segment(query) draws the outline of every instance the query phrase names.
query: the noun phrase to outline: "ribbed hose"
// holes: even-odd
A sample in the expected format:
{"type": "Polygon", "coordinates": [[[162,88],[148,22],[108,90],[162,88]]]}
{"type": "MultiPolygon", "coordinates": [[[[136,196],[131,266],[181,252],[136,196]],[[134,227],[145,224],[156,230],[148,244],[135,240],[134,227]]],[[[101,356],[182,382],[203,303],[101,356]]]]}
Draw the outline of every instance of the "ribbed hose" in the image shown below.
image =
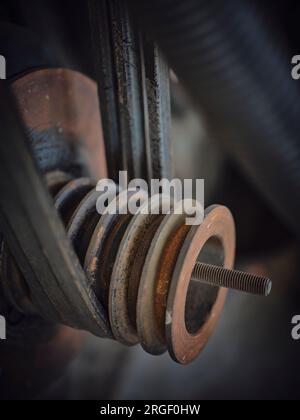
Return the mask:
{"type": "Polygon", "coordinates": [[[233,155],[271,204],[293,230],[300,236],[300,225],[298,218],[300,211],[300,144],[299,140],[300,128],[299,101],[300,97],[296,82],[291,79],[290,59],[287,48],[280,49],[256,4],[243,0],[236,1],[192,0],[154,0],[150,2],[134,0],[127,1],[143,26],[157,41],[169,60],[171,66],[190,92],[191,96],[201,108],[215,137],[225,145],[228,152],[233,155]]]}

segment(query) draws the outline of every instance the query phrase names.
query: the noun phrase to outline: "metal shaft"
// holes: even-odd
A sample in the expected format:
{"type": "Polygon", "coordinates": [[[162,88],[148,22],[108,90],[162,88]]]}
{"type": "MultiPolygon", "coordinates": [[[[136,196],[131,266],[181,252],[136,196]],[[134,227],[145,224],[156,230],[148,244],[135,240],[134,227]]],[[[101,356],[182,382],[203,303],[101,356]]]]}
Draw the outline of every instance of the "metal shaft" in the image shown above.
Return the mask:
{"type": "Polygon", "coordinates": [[[227,269],[222,267],[201,263],[196,263],[192,275],[193,280],[208,284],[214,286],[229,288],[253,294],[267,296],[270,294],[272,286],[271,280],[265,277],[252,274],[235,270],[227,269]]]}

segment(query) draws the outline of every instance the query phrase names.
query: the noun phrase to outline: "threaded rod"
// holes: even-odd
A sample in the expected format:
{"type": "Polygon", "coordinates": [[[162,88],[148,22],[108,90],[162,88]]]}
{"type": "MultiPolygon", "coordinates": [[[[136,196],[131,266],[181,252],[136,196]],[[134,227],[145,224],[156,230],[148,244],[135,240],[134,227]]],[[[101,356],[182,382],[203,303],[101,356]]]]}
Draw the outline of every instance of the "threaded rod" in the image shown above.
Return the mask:
{"type": "Polygon", "coordinates": [[[272,284],[271,280],[265,277],[235,270],[227,269],[222,267],[201,263],[196,263],[192,275],[192,280],[207,284],[214,286],[229,288],[257,295],[267,296],[271,293],[272,284]]]}

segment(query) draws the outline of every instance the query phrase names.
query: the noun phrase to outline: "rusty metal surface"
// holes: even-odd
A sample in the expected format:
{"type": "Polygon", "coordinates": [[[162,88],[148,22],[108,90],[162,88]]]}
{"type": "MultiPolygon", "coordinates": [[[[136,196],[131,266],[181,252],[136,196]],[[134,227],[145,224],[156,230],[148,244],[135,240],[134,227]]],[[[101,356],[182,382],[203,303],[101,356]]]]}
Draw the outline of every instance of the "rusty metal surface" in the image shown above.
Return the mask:
{"type": "Polygon", "coordinates": [[[126,229],[132,217],[131,214],[122,214],[123,210],[126,210],[127,204],[127,199],[133,194],[126,191],[117,196],[110,204],[110,206],[119,205],[119,213],[110,215],[109,208],[102,215],[95,229],[88,248],[85,259],[84,268],[90,283],[98,298],[102,303],[106,311],[107,317],[109,320],[109,312],[108,308],[109,300],[109,291],[112,271],[119,245],[124,235],[126,229]]]}
{"type": "MultiPolygon", "coordinates": [[[[129,345],[133,345],[138,343],[137,331],[131,321],[128,306],[128,296],[129,284],[132,268],[136,261],[136,256],[140,242],[148,228],[154,220],[153,215],[144,215],[139,212],[131,220],[127,228],[123,238],[120,244],[118,252],[116,257],[110,285],[109,308],[110,321],[113,333],[116,339],[125,344],[129,345]]],[[[143,205],[148,205],[147,200],[143,205]]]]}
{"type": "MultiPolygon", "coordinates": [[[[203,285],[197,285],[198,289],[197,293],[192,293],[192,302],[188,303],[188,290],[193,270],[200,253],[210,238],[218,238],[222,244],[224,255],[224,266],[230,268],[233,264],[235,245],[235,234],[233,220],[230,211],[221,205],[207,209],[203,223],[199,226],[189,226],[185,224],[185,215],[176,215],[176,206],[171,205],[170,214],[164,215],[160,212],[170,201],[170,196],[158,195],[149,198],[144,191],[125,190],[121,192],[111,201],[103,215],[98,214],[96,204],[100,194],[93,183],[83,177],[66,183],[55,196],[56,208],[61,211],[68,209],[66,220],[68,235],[87,276],[85,285],[97,303],[97,308],[101,315],[102,325],[97,328],[97,336],[113,338],[126,345],[142,344],[145,350],[152,354],[161,354],[167,349],[176,361],[183,364],[191,362],[201,351],[211,332],[222,308],[226,293],[224,289],[220,289],[217,294],[205,295],[203,285]],[[186,317],[186,310],[188,306],[198,308],[195,317],[202,322],[197,332],[191,332],[186,317]],[[141,203],[135,215],[128,214],[127,206],[132,196],[141,203]],[[202,299],[197,299],[203,291],[202,299]],[[116,207],[118,211],[110,211],[116,207]]],[[[75,306],[76,316],[80,317],[80,307],[75,306]]],[[[65,317],[68,312],[62,309],[65,317]]],[[[38,306],[34,297],[34,306],[38,306]]]]}
{"type": "Polygon", "coordinates": [[[173,274],[168,296],[166,320],[166,329],[168,349],[174,360],[182,364],[187,364],[194,360],[203,348],[208,340],[219,317],[223,307],[227,290],[223,288],[219,289],[217,297],[211,309],[203,323],[195,334],[189,333],[186,323],[186,299],[193,269],[201,250],[209,239],[215,237],[219,238],[222,244],[224,252],[224,268],[233,268],[235,253],[235,231],[234,222],[231,213],[226,207],[220,206],[212,206],[205,210],[205,217],[203,223],[198,226],[193,226],[189,232],[180,251],[173,274]]]}
{"type": "MultiPolygon", "coordinates": [[[[162,195],[148,198],[145,192],[139,192],[141,206],[135,215],[122,214],[128,204],[128,200],[138,193],[130,191],[119,192],[113,202],[121,205],[121,211],[111,215],[109,209],[102,215],[98,214],[96,205],[100,194],[95,188],[95,182],[88,178],[76,177],[76,170],[71,170],[73,177],[61,171],[47,173],[46,178],[50,192],[54,197],[55,206],[67,228],[69,243],[62,231],[62,227],[30,157],[22,133],[21,128],[14,138],[23,139],[13,150],[22,153],[21,164],[25,179],[29,179],[29,187],[38,194],[34,202],[35,214],[30,214],[24,195],[22,205],[26,208],[24,221],[18,212],[17,215],[22,223],[27,223],[27,235],[33,229],[40,242],[35,248],[40,250],[41,262],[29,255],[29,248],[22,236],[20,249],[24,250],[26,257],[20,267],[26,281],[21,288],[29,302],[38,313],[54,322],[58,321],[71,326],[88,330],[99,336],[113,338],[124,344],[131,345],[141,343],[145,350],[153,354],[161,354],[167,349],[178,363],[188,363],[199,353],[215,322],[225,296],[222,290],[217,296],[204,294],[197,304],[206,316],[198,334],[191,334],[186,323],[186,298],[191,275],[196,259],[207,240],[214,235],[222,239],[225,255],[225,266],[234,253],[233,222],[225,208],[217,207],[209,210],[202,225],[190,228],[183,223],[183,216],[175,215],[173,206],[168,215],[160,214],[165,202],[169,204],[170,198],[162,195]],[[45,249],[43,243],[52,234],[51,247],[45,249]],[[39,279],[43,293],[36,290],[38,284],[36,274],[42,275],[39,279]],[[194,345],[192,339],[198,335],[202,345],[194,345]],[[47,218],[49,225],[41,228],[43,217],[47,218]],[[33,267],[31,279],[26,263],[33,267]],[[183,354],[178,339],[188,355],[183,354]],[[33,225],[37,213],[39,223],[33,225]],[[151,207],[151,213],[142,211],[151,207]],[[59,240],[59,247],[55,248],[55,242],[59,240]],[[54,276],[49,282],[49,273],[54,276]],[[66,265],[61,266],[64,257],[66,265]],[[171,319],[169,314],[177,314],[171,319]],[[209,306],[212,300],[213,310],[209,306]]],[[[51,84],[43,90],[42,83],[31,97],[33,103],[21,103],[22,115],[26,122],[32,146],[35,141],[35,131],[41,133],[49,146],[46,133],[50,125],[58,133],[57,142],[69,146],[77,137],[77,146],[86,123],[75,126],[77,136],[69,135],[73,131],[72,121],[78,117],[72,110],[57,127],[57,114],[51,111],[53,104],[49,95],[51,84]],[[29,126],[38,118],[26,109],[28,104],[35,112],[43,101],[47,104],[42,110],[38,125],[29,126]],[[48,111],[53,116],[48,123],[48,111]]],[[[66,89],[67,82],[78,84],[76,89],[80,98],[80,86],[91,86],[90,82],[73,73],[68,75],[57,69],[56,73],[36,72],[37,80],[53,80],[52,93],[60,86],[64,96],[73,91],[66,89]]],[[[83,141],[91,156],[101,150],[94,147],[88,135],[83,141]]],[[[19,95],[25,87],[34,90],[30,77],[18,90],[19,95]]],[[[147,150],[153,159],[159,148],[154,142],[152,151],[147,150]]],[[[4,223],[4,231],[14,252],[14,243],[10,238],[4,223]]],[[[23,308],[27,307],[17,293],[17,305],[23,308]]],[[[160,99],[153,99],[156,103],[156,111],[162,112],[160,99]]],[[[163,168],[158,165],[154,171],[158,177],[163,168]]],[[[8,212],[4,204],[5,214],[9,221],[13,220],[8,212]]],[[[19,176],[15,180],[20,194],[19,176]]],[[[7,184],[4,192],[10,199],[7,184]]],[[[95,94],[90,90],[89,95],[95,99],[95,94]]],[[[98,155],[93,164],[99,165],[98,155]]],[[[159,122],[152,120],[153,128],[159,122]]],[[[9,292],[15,294],[14,289],[10,287],[9,292]]],[[[81,119],[88,119],[84,112],[81,119]]]]}
{"type": "Polygon", "coordinates": [[[129,316],[133,325],[136,330],[137,328],[137,309],[139,292],[141,276],[146,258],[149,251],[149,248],[152,242],[153,238],[163,219],[165,215],[157,215],[151,224],[145,232],[137,250],[135,258],[135,262],[132,268],[130,278],[128,290],[128,294],[127,298],[128,300],[129,316]]]}
{"type": "Polygon", "coordinates": [[[48,171],[60,169],[78,174],[79,167],[84,168],[87,174],[98,179],[106,176],[107,172],[101,122],[99,112],[99,107],[96,83],[82,74],[68,69],[44,69],[35,71],[24,76],[12,83],[12,89],[17,102],[23,124],[26,128],[26,132],[29,139],[40,169],[44,171],[48,171]]]}
{"type": "Polygon", "coordinates": [[[177,257],[179,248],[187,232],[189,227],[184,225],[184,215],[171,214],[165,216],[157,230],[150,246],[148,254],[145,261],[141,278],[137,303],[137,324],[138,332],[143,348],[148,352],[155,355],[164,353],[167,349],[165,331],[165,317],[169,284],[177,257]]]}

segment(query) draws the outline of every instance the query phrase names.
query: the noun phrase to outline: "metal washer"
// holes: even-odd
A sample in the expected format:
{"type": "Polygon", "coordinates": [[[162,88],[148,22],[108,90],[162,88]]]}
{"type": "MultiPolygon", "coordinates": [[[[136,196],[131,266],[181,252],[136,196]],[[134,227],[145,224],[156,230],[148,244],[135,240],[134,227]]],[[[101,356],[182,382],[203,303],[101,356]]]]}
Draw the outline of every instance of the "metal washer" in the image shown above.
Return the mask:
{"type": "MultiPolygon", "coordinates": [[[[143,214],[143,210],[150,205],[156,204],[158,197],[154,196],[145,202],[137,213],[133,217],[128,226],[120,245],[116,258],[110,284],[109,303],[109,310],[110,322],[113,334],[116,339],[126,345],[135,345],[139,343],[139,339],[136,328],[131,321],[128,306],[128,292],[131,273],[132,268],[139,245],[142,240],[145,233],[157,216],[157,214],[143,214]]],[[[162,201],[157,201],[157,209],[159,210],[162,201]]],[[[161,200],[165,199],[161,194],[161,200]]],[[[169,200],[168,196],[165,200],[169,200]]]]}
{"type": "MultiPolygon", "coordinates": [[[[158,272],[164,255],[164,251],[169,243],[172,235],[184,224],[186,215],[182,214],[176,214],[172,212],[166,216],[160,225],[153,239],[146,258],[141,278],[138,297],[137,308],[137,323],[138,335],[141,341],[141,344],[145,351],[151,354],[156,355],[162,354],[167,350],[164,325],[160,325],[157,307],[155,304],[159,286],[158,272]]],[[[164,263],[167,268],[173,262],[167,261],[164,257],[164,263]]],[[[165,308],[161,306],[160,311],[165,312],[165,308]]],[[[161,293],[166,294],[167,290],[161,290],[161,293]]],[[[163,289],[167,289],[168,285],[163,285],[163,289]]],[[[161,300],[165,300],[165,296],[161,296],[161,300]]]]}
{"type": "Polygon", "coordinates": [[[186,328],[185,310],[187,293],[193,269],[199,255],[206,242],[213,237],[219,238],[222,244],[224,252],[224,267],[232,269],[234,264],[235,248],[235,227],[233,218],[231,213],[225,206],[211,206],[205,210],[205,214],[204,221],[198,226],[192,226],[185,240],[180,252],[171,281],[168,298],[166,317],[166,333],[168,349],[171,356],[175,361],[181,364],[188,364],[196,358],[203,348],[211,335],[222,310],[225,300],[227,289],[221,288],[219,290],[217,298],[209,315],[205,322],[196,334],[190,334],[186,328]]]}

